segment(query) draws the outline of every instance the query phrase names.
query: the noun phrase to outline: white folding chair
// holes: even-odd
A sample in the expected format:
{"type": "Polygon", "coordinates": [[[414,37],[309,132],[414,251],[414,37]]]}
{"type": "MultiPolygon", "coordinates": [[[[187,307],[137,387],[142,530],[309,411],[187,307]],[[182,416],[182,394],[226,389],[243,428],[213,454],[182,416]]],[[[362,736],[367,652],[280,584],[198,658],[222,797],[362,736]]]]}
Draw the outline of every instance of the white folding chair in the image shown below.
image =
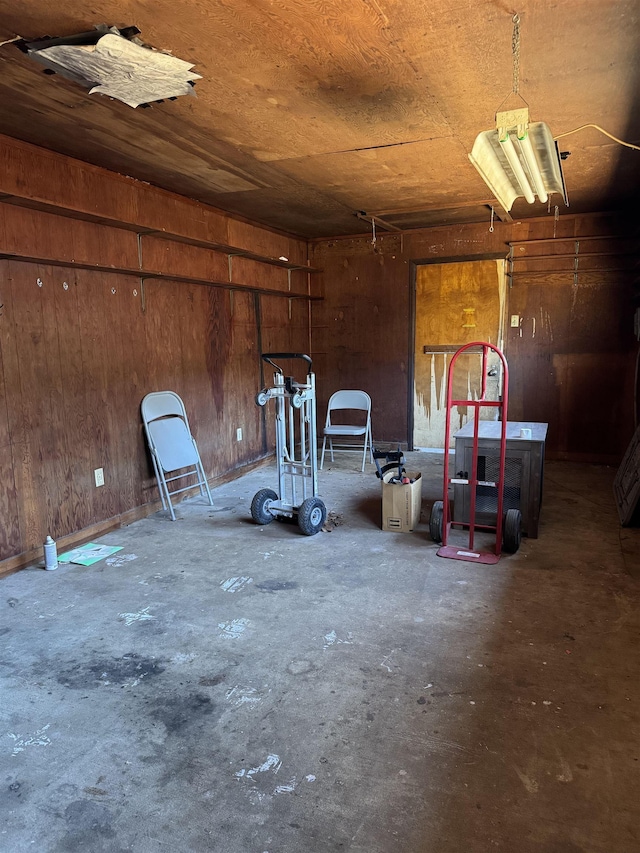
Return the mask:
{"type": "Polygon", "coordinates": [[[334,452],[352,452],[361,448],[360,444],[353,441],[337,443],[333,439],[342,437],[352,439],[363,437],[363,445],[362,472],[364,469],[368,448],[370,456],[370,461],[373,462],[371,429],[371,398],[366,392],[358,390],[342,390],[335,392],[330,398],[328,404],[320,466],[322,470],[324,460],[325,450],[328,441],[331,458],[334,462],[334,452]],[[354,424],[335,423],[332,414],[338,410],[354,410],[366,412],[364,423],[354,424]]]}
{"type": "Polygon", "coordinates": [[[209,504],[213,506],[213,501],[196,443],[190,431],[187,415],[183,402],[178,395],[170,391],[148,393],[142,400],[141,411],[148,443],[153,461],[154,469],[164,509],[169,511],[172,520],[175,521],[175,515],[170,496],[187,491],[197,485],[203,497],[208,497],[209,504]],[[182,478],[195,476],[197,481],[181,488],[169,491],[168,484],[182,478]],[[182,469],[189,469],[168,478],[165,475],[182,469]]]}

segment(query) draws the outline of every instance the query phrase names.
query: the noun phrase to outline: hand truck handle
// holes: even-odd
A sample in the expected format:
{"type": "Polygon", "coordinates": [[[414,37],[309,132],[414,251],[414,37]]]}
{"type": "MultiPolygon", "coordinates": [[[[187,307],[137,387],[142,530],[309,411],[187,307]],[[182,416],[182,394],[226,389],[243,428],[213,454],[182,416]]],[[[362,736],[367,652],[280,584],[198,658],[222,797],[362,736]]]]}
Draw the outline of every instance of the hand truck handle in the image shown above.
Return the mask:
{"type": "Polygon", "coordinates": [[[282,374],[283,370],[271,360],[275,358],[282,359],[304,359],[308,364],[310,369],[312,364],[312,360],[309,355],[298,353],[263,353],[261,357],[264,361],[270,364],[282,374]]]}

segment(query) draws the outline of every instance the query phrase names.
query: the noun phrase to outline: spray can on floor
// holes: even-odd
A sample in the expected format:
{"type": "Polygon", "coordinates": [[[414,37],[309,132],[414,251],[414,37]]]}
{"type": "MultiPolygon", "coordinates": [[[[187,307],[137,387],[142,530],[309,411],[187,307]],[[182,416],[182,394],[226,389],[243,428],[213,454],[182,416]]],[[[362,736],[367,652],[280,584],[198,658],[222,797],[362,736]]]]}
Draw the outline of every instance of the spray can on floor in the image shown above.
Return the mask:
{"type": "Polygon", "coordinates": [[[45,569],[49,571],[54,570],[58,568],[57,551],[56,543],[49,534],[46,538],[44,545],[44,555],[45,569]]]}

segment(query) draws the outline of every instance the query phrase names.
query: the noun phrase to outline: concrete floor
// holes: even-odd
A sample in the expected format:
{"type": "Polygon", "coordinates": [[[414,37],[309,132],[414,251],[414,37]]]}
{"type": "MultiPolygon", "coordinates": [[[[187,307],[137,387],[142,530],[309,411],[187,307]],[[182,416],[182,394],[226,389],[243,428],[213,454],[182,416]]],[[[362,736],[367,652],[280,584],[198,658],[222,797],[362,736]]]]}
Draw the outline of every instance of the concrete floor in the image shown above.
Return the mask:
{"type": "Polygon", "coordinates": [[[0,581],[1,682],[0,731],[0,850],[5,851],[183,853],[392,853],[632,853],[640,849],[639,531],[620,531],[611,492],[612,468],[548,463],[540,536],[494,567],[439,559],[427,532],[428,509],[441,490],[442,457],[409,453],[409,466],[423,472],[423,521],[412,535],[379,530],[380,486],[370,465],[362,475],[350,456],[320,474],[320,492],[340,523],[332,531],[305,538],[290,524],[253,525],[248,510],[255,491],[276,485],[274,468],[263,468],[214,490],[214,509],[195,500],[181,506],[176,524],[159,514],[102,537],[101,542],[124,546],[117,556],[87,569],[70,564],[50,573],[34,567],[0,581]]]}

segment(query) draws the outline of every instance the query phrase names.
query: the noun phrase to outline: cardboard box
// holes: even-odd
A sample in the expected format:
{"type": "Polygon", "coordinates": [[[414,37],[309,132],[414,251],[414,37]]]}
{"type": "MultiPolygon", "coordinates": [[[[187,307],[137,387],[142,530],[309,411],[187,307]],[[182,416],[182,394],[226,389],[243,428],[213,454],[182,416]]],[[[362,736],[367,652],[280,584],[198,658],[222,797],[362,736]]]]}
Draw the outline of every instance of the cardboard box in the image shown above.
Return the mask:
{"type": "Polygon", "coordinates": [[[394,532],[411,532],[419,523],[421,510],[422,490],[422,481],[420,473],[410,472],[405,473],[413,482],[409,484],[395,484],[387,482],[394,477],[397,472],[389,471],[384,474],[382,486],[382,530],[394,532]]]}

